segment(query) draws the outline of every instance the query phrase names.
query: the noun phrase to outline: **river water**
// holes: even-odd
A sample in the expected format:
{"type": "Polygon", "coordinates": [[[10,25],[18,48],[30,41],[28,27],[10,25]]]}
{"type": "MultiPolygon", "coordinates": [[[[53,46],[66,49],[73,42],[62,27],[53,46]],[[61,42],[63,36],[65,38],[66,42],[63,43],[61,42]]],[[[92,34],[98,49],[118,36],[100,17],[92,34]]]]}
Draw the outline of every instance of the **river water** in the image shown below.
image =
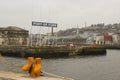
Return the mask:
{"type": "MultiPolygon", "coordinates": [[[[58,75],[66,77],[72,78],[76,80],[120,80],[120,50],[107,50],[107,54],[106,55],[98,56],[80,56],[67,58],[47,59],[42,59],[42,69],[45,71],[58,75]]],[[[5,57],[1,59],[0,60],[0,70],[5,71],[16,71],[16,70],[20,72],[22,72],[21,68],[16,66],[21,66],[27,63],[27,59],[19,58],[5,57]],[[8,64],[10,65],[5,65],[8,64]]]]}

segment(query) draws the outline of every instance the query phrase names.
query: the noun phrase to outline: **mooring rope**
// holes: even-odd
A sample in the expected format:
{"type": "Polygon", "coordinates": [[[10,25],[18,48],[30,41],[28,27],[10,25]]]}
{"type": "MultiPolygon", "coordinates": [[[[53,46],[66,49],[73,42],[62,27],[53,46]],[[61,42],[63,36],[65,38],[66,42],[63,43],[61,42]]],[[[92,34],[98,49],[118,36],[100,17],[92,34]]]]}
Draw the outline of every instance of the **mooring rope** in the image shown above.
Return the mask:
{"type": "Polygon", "coordinates": [[[46,74],[47,74],[47,75],[55,77],[64,79],[65,80],[73,80],[75,79],[69,78],[68,78],[61,76],[55,74],[49,73],[45,71],[42,72],[46,74]]]}
{"type": "MultiPolygon", "coordinates": [[[[15,69],[11,69],[14,67],[19,68],[23,67],[19,65],[18,66],[14,66],[8,63],[0,53],[0,60],[4,65],[5,66],[8,68],[10,68],[12,72],[18,73],[18,70],[14,68],[15,69]]],[[[56,77],[59,78],[66,80],[73,80],[75,79],[69,78],[68,78],[54,74],[44,71],[41,71],[44,73],[50,76],[56,77]]],[[[23,71],[22,73],[24,73],[23,71]]]]}

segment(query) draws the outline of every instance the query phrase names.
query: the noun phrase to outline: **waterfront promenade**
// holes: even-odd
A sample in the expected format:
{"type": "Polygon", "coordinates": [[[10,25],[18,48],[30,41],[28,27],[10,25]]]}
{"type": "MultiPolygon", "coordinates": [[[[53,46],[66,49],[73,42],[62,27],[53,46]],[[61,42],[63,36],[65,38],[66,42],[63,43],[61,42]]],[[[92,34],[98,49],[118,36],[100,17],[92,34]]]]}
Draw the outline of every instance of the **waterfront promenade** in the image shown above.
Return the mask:
{"type": "Polygon", "coordinates": [[[67,80],[65,79],[60,78],[48,77],[41,77],[33,78],[28,75],[29,74],[16,73],[10,72],[0,71],[0,80],[67,80]]]}
{"type": "MultiPolygon", "coordinates": [[[[120,50],[117,50],[107,49],[107,54],[105,55],[85,56],[79,56],[60,58],[54,58],[42,59],[42,67],[43,71],[46,71],[50,73],[65,77],[71,78],[77,80],[120,80],[120,63],[119,65],[120,61],[120,50]]],[[[7,71],[14,72],[18,72],[22,73],[21,67],[26,63],[27,63],[27,59],[14,57],[7,57],[3,56],[7,63],[14,66],[9,67],[2,63],[4,62],[0,61],[0,71],[4,71],[9,72],[7,71]],[[16,66],[22,66],[17,68],[16,67],[16,66]]],[[[44,75],[47,76],[47,74],[44,75]]]]}

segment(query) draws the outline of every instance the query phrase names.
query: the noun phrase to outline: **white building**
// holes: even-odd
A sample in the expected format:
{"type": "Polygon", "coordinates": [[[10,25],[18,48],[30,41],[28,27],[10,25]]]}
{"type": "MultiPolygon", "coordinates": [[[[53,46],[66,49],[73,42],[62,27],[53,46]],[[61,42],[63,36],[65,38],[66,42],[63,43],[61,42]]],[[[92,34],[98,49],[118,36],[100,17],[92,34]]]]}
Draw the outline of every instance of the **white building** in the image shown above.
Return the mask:
{"type": "Polygon", "coordinates": [[[10,26],[8,27],[0,27],[0,45],[26,45],[27,43],[28,38],[29,36],[28,31],[21,28],[19,28],[14,26],[10,26]]]}
{"type": "Polygon", "coordinates": [[[112,34],[113,40],[113,44],[118,45],[120,45],[120,33],[116,33],[118,34],[112,34]]]}

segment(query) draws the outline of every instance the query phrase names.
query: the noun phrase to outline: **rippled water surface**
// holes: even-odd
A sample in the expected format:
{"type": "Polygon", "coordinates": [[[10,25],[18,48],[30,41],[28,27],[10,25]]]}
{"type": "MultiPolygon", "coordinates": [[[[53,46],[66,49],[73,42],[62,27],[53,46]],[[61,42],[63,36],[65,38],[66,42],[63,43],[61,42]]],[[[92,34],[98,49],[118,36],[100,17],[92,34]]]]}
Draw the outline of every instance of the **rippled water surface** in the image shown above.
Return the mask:
{"type": "MultiPolygon", "coordinates": [[[[67,77],[74,78],[72,79],[79,80],[120,80],[120,50],[107,50],[107,55],[101,56],[83,56],[68,58],[51,59],[43,59],[42,62],[42,69],[45,71],[62,76],[67,77]]],[[[0,70],[7,71],[17,71],[22,72],[21,68],[19,67],[27,63],[27,59],[20,58],[4,57],[5,58],[0,58],[0,70]]]]}

